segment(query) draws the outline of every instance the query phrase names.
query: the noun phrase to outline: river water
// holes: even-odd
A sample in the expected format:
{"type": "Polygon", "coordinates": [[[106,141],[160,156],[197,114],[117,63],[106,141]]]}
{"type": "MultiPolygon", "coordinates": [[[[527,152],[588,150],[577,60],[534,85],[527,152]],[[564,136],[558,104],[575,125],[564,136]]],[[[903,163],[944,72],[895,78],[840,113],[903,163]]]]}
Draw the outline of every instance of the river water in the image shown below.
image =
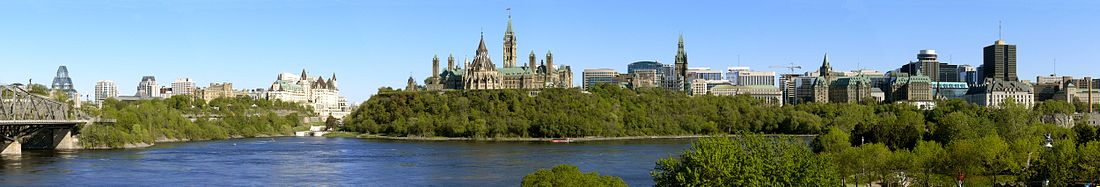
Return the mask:
{"type": "Polygon", "coordinates": [[[549,168],[559,164],[574,164],[584,172],[596,171],[603,175],[620,176],[631,186],[652,186],[653,182],[649,174],[659,158],[677,155],[690,146],[691,140],[635,140],[570,143],[449,141],[442,142],[379,140],[344,138],[284,137],[176,143],[163,143],[149,148],[120,150],[38,151],[24,151],[22,156],[4,156],[0,178],[0,186],[233,186],[493,186],[518,186],[524,176],[540,168],[549,168]]]}

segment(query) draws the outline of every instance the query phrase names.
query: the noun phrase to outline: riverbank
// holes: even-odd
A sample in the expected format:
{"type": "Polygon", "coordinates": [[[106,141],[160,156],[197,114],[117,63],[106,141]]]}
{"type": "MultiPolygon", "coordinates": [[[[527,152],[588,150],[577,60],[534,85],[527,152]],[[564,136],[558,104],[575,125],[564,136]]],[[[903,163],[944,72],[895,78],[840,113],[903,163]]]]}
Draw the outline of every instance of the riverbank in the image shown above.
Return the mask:
{"type": "Polygon", "coordinates": [[[289,137],[293,135],[261,135],[263,134],[252,137],[236,136],[232,136],[226,139],[198,139],[194,140],[190,139],[185,139],[169,138],[163,137],[159,138],[152,143],[141,142],[135,143],[128,143],[121,146],[116,147],[106,146],[95,146],[85,147],[79,143],[79,138],[74,139],[74,144],[78,146],[74,149],[93,150],[120,149],[137,149],[151,147],[159,143],[172,143],[195,142],[211,141],[222,140],[237,139],[258,138],[285,137],[289,137]]]}
{"type": "MultiPolygon", "coordinates": [[[[521,138],[517,137],[503,138],[480,138],[458,137],[399,137],[368,134],[355,135],[354,138],[372,139],[395,140],[422,141],[488,141],[511,142],[551,142],[555,141],[574,142],[599,141],[639,140],[652,139],[694,139],[711,137],[733,136],[731,135],[681,135],[659,136],[635,136],[613,137],[589,137],[567,138],[521,138]]],[[[811,138],[817,135],[768,135],[771,136],[778,136],[802,138],[811,138]]],[[[352,137],[350,136],[331,136],[334,137],[352,137]]]]}

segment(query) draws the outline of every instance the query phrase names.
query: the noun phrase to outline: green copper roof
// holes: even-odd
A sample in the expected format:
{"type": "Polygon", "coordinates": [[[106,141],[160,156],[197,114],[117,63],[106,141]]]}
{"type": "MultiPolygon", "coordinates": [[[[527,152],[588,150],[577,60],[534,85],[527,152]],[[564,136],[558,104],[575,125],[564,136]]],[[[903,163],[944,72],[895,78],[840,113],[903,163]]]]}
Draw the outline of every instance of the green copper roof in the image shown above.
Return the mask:
{"type": "Polygon", "coordinates": [[[513,68],[499,68],[498,71],[503,75],[516,75],[533,74],[524,67],[515,67],[513,68]]]}
{"type": "Polygon", "coordinates": [[[506,34],[509,34],[513,33],[512,24],[512,20],[510,15],[508,18],[506,34]]]}
{"type": "Polygon", "coordinates": [[[304,89],[300,85],[290,82],[282,80],[276,80],[276,84],[278,84],[283,90],[290,91],[300,91],[304,89]]]}

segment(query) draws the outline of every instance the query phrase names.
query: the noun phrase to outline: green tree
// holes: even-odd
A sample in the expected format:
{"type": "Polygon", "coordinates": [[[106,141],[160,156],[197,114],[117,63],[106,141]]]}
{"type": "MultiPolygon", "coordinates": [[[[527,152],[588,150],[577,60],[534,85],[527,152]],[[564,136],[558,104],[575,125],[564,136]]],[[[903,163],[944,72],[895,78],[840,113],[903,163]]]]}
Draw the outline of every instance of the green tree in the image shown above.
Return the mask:
{"type": "Polygon", "coordinates": [[[1077,151],[1078,157],[1077,155],[1078,160],[1076,165],[1080,168],[1080,174],[1084,181],[1088,181],[1094,184],[1100,183],[1100,141],[1092,141],[1079,146],[1077,151]]]}
{"type": "Polygon", "coordinates": [[[924,186],[931,186],[932,177],[931,176],[937,172],[943,170],[948,161],[944,160],[948,154],[940,143],[931,141],[920,141],[913,150],[913,161],[917,164],[917,168],[923,175],[923,180],[924,186]]]}
{"type": "Polygon", "coordinates": [[[834,154],[838,154],[847,148],[851,146],[850,139],[851,138],[849,134],[843,130],[836,127],[834,127],[829,129],[827,133],[823,135],[815,137],[813,144],[815,152],[821,152],[834,154]]]}
{"type": "Polygon", "coordinates": [[[326,129],[336,129],[338,126],[339,128],[340,123],[339,119],[335,118],[335,117],[330,115],[326,118],[325,123],[326,129]]]}
{"type": "Polygon", "coordinates": [[[549,169],[540,169],[523,177],[521,186],[526,187],[590,187],[595,186],[618,187],[623,187],[627,186],[621,178],[612,176],[602,176],[595,172],[583,173],[575,166],[566,164],[562,164],[549,169]]]}
{"type": "Polygon", "coordinates": [[[50,96],[49,92],[49,88],[47,86],[40,84],[30,84],[32,85],[28,85],[29,90],[28,88],[27,90],[29,93],[41,96],[50,96]]]}
{"type": "Polygon", "coordinates": [[[761,135],[743,134],[737,137],[727,137],[705,138],[693,143],[691,148],[678,157],[665,158],[658,161],[655,170],[652,174],[658,186],[835,186],[839,184],[838,177],[834,172],[834,166],[824,157],[817,156],[812,153],[809,147],[797,140],[788,138],[767,138],[761,135]]]}

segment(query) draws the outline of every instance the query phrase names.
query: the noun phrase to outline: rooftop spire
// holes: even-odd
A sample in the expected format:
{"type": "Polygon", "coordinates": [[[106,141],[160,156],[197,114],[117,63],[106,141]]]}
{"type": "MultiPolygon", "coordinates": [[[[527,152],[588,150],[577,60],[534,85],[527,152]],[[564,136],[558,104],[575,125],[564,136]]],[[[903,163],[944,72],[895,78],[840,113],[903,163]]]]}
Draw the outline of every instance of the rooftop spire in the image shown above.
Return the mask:
{"type": "Polygon", "coordinates": [[[831,75],[832,69],[832,68],[829,62],[827,51],[824,55],[822,65],[819,70],[819,73],[821,76],[828,77],[830,73],[831,75]]]}
{"type": "Polygon", "coordinates": [[[680,33],[678,41],[679,46],[682,47],[684,43],[683,35],[684,34],[680,33]]]}
{"type": "Polygon", "coordinates": [[[511,8],[507,8],[508,12],[508,16],[507,27],[506,34],[511,33],[513,33],[512,25],[511,8]]]}
{"type": "Polygon", "coordinates": [[[479,53],[483,51],[486,51],[487,53],[487,49],[485,45],[484,37],[483,33],[482,33],[479,45],[477,52],[479,53]]]}

